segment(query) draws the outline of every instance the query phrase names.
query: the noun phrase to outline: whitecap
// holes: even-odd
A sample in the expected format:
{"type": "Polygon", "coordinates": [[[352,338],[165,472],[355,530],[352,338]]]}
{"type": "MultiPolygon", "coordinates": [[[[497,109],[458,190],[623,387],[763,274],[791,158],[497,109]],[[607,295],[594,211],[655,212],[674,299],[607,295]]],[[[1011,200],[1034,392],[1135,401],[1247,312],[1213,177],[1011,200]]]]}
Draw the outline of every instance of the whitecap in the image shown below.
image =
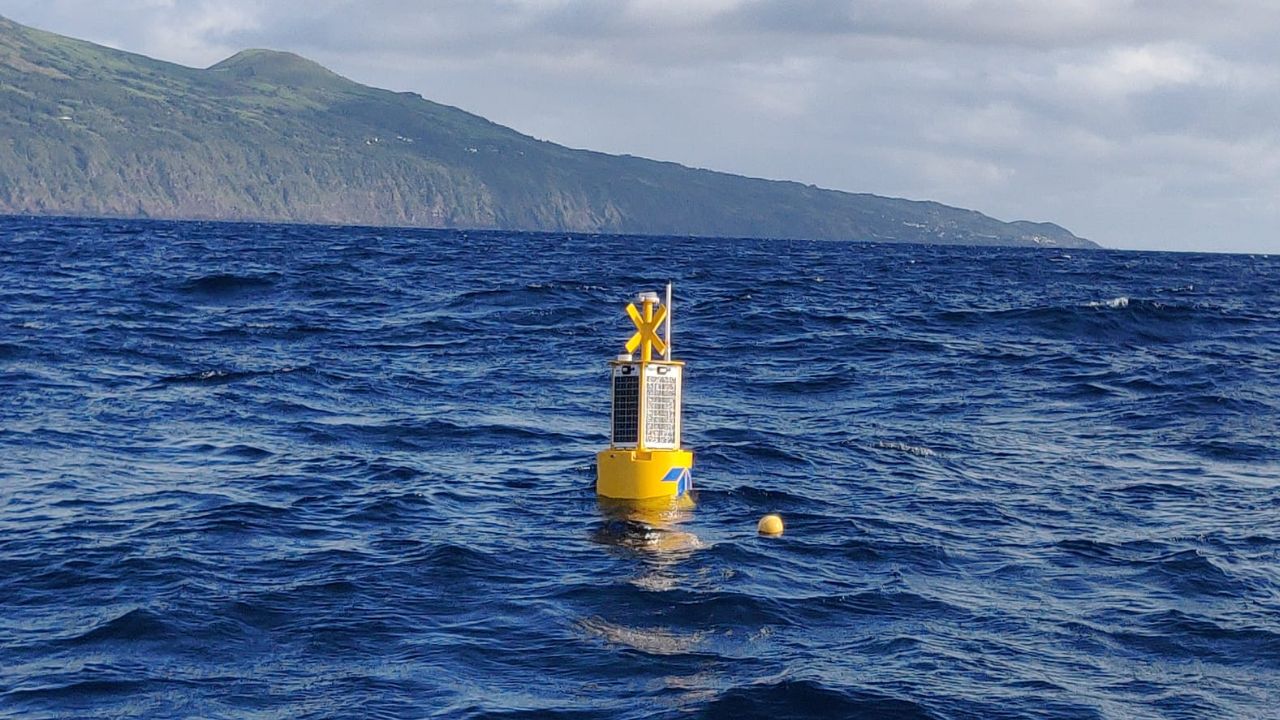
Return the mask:
{"type": "Polygon", "coordinates": [[[1086,307],[1099,308],[1105,307],[1112,309],[1118,309],[1127,308],[1130,302],[1129,298],[1124,296],[1120,296],[1114,298],[1102,301],[1091,301],[1086,303],[1086,307]]]}
{"type": "Polygon", "coordinates": [[[895,441],[879,441],[876,446],[881,449],[894,450],[904,452],[922,457],[934,457],[938,454],[933,450],[929,448],[895,441]]]}

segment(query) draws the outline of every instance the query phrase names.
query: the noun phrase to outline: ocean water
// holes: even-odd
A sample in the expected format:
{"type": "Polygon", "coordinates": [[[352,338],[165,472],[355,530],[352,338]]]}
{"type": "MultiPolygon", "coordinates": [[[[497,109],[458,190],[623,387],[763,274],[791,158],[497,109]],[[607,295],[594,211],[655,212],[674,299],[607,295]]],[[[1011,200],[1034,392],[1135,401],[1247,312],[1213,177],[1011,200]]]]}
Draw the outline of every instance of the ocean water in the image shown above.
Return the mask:
{"type": "Polygon", "coordinates": [[[645,717],[1100,718],[1276,718],[1280,709],[1280,257],[933,247],[839,243],[0,218],[0,716],[27,718],[645,717]],[[608,361],[630,333],[623,302],[674,279],[676,356],[688,362],[684,441],[696,451],[694,509],[645,516],[596,501],[593,455],[606,444],[608,361]],[[780,539],[758,538],[754,523],[764,512],[781,512],[788,529],[780,539]]]}

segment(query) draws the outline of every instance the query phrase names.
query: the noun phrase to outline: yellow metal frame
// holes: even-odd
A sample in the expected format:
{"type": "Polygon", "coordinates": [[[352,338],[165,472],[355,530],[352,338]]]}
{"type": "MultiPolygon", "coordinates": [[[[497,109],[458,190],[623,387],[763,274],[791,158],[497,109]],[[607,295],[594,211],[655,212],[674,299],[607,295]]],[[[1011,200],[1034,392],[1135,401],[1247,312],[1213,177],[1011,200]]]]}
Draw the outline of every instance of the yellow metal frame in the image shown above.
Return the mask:
{"type": "Polygon", "coordinates": [[[627,342],[626,347],[627,353],[634,353],[638,346],[641,350],[641,363],[649,363],[652,359],[652,353],[655,348],[661,354],[666,352],[667,344],[664,339],[659,336],[658,331],[666,317],[668,311],[666,307],[659,305],[655,312],[655,303],[647,297],[643,302],[643,311],[637,309],[634,303],[629,303],[625,310],[637,328],[635,333],[627,342]]]}

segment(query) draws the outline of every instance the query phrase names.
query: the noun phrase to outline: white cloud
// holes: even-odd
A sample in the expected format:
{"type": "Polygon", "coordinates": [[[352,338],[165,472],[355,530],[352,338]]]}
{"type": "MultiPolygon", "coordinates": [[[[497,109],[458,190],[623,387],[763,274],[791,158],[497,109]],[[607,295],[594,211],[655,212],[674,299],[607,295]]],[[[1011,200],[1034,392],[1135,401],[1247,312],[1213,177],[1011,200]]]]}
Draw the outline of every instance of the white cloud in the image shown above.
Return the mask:
{"type": "Polygon", "coordinates": [[[260,29],[258,14],[252,5],[209,1],[184,3],[180,6],[160,4],[159,0],[153,0],[152,8],[172,10],[154,14],[146,24],[142,40],[144,53],[171,59],[176,62],[197,66],[207,66],[240,49],[227,40],[243,33],[260,29]]]}
{"type": "Polygon", "coordinates": [[[1071,63],[1061,66],[1058,72],[1060,82],[1082,94],[1092,94],[1110,97],[1123,97],[1173,86],[1197,83],[1205,79],[1212,59],[1197,48],[1178,45],[1145,45],[1136,47],[1115,47],[1080,64],[1071,63]]]}
{"type": "Polygon", "coordinates": [[[702,25],[742,5],[744,0],[632,0],[621,4],[625,5],[624,17],[630,22],[655,28],[686,28],[702,25]]]}

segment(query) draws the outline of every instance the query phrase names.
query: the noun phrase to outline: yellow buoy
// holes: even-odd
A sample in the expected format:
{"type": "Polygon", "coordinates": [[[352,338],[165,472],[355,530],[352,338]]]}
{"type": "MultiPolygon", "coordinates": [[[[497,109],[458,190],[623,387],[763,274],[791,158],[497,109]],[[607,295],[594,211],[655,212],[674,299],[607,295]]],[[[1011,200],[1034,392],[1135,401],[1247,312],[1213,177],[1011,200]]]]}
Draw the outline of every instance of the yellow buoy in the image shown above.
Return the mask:
{"type": "Polygon", "coordinates": [[[611,446],[597,454],[597,493],[603,497],[626,500],[682,497],[691,490],[693,453],[681,446],[681,413],[683,362],[671,360],[671,287],[668,283],[665,304],[660,303],[656,292],[641,293],[625,310],[637,329],[625,346],[626,352],[610,362],[612,381],[611,446]]]}
{"type": "Polygon", "coordinates": [[[766,514],[758,521],[758,532],[762,535],[774,536],[781,535],[784,530],[783,522],[780,516],[776,514],[766,514]]]}

